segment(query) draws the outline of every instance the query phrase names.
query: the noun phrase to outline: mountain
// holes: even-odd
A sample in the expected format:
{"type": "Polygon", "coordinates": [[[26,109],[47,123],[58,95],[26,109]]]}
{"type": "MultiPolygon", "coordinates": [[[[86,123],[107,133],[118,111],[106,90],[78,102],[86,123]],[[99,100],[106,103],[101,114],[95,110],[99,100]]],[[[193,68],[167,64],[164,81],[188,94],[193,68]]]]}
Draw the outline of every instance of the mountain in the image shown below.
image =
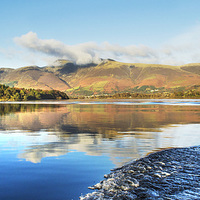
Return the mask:
{"type": "Polygon", "coordinates": [[[21,88],[50,89],[65,91],[69,94],[74,95],[87,95],[130,91],[143,90],[157,90],[161,88],[175,88],[196,86],[200,85],[200,63],[189,64],[181,66],[176,66],[155,64],[125,63],[118,62],[110,59],[102,60],[100,64],[76,65],[68,60],[59,59],[51,66],[40,67],[34,66],[23,67],[18,69],[0,68],[0,83],[21,88]]]}
{"type": "Polygon", "coordinates": [[[52,89],[64,91],[70,88],[70,86],[63,80],[58,77],[53,73],[46,71],[45,72],[42,68],[35,66],[30,66],[28,67],[24,67],[17,69],[10,69],[10,70],[3,68],[0,69],[0,82],[9,86],[14,86],[20,88],[32,88],[37,89],[50,90],[52,89]]]}

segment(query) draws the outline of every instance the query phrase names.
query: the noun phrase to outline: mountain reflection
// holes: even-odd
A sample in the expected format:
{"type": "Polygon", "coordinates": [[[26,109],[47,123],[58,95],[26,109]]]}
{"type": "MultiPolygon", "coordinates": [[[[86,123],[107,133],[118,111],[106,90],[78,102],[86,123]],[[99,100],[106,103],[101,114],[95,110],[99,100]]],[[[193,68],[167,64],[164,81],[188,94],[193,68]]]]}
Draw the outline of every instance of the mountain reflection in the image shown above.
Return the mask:
{"type": "Polygon", "coordinates": [[[200,108],[197,106],[178,106],[156,105],[133,105],[93,104],[89,104],[83,105],[79,104],[57,105],[42,105],[34,104],[30,105],[16,104],[2,104],[0,107],[0,127],[2,131],[7,130],[24,130],[29,132],[21,131],[28,142],[26,148],[17,156],[35,163],[41,162],[41,158],[64,155],[73,150],[84,152],[89,155],[108,155],[113,162],[118,166],[132,159],[136,159],[153,150],[173,146],[173,141],[180,137],[173,132],[172,127],[174,131],[173,124],[198,124],[200,121],[200,108]],[[33,138],[39,137],[41,139],[37,144],[32,142],[33,138]],[[35,136],[30,134],[35,132],[35,136]],[[46,134],[44,138],[42,134],[46,134]]]}

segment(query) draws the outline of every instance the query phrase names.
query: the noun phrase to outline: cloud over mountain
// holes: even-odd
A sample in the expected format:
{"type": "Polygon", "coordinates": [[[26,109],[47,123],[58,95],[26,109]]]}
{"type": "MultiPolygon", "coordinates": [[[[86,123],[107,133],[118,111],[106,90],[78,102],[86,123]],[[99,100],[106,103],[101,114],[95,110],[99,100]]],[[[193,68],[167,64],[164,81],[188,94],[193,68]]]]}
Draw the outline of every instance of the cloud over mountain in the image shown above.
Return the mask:
{"type": "Polygon", "coordinates": [[[142,45],[138,46],[132,45],[124,47],[119,45],[112,45],[106,42],[100,45],[94,42],[90,42],[74,45],[66,45],[59,41],[53,39],[47,40],[43,40],[38,38],[37,33],[30,32],[20,37],[16,37],[14,40],[16,43],[24,47],[33,51],[40,52],[58,58],[64,58],[72,61],[77,64],[85,64],[93,62],[96,63],[100,62],[100,57],[104,57],[108,58],[109,57],[118,60],[122,60],[126,59],[130,60],[151,59],[156,57],[154,50],[146,46],[142,45]]]}
{"type": "Polygon", "coordinates": [[[16,37],[14,40],[16,43],[24,47],[34,51],[44,53],[48,55],[57,57],[58,58],[63,58],[71,60],[78,64],[86,64],[92,62],[98,62],[98,58],[95,52],[96,47],[97,48],[96,44],[91,42],[89,43],[85,43],[78,45],[71,46],[69,45],[64,44],[59,41],[53,39],[47,40],[43,40],[38,38],[36,33],[30,32],[20,37],[16,37]]]}
{"type": "Polygon", "coordinates": [[[100,58],[109,58],[124,62],[145,63],[170,64],[174,65],[178,65],[187,63],[192,62],[200,62],[200,52],[199,48],[200,44],[200,26],[196,26],[189,31],[183,34],[177,36],[157,48],[152,48],[145,45],[137,45],[121,46],[117,44],[111,44],[107,42],[100,44],[93,42],[82,43],[75,45],[68,45],[54,39],[42,39],[38,38],[37,34],[33,32],[28,33],[19,37],[14,38],[14,40],[17,44],[30,50],[53,58],[54,59],[61,58],[70,60],[77,64],[98,63],[100,62],[100,58]]]}

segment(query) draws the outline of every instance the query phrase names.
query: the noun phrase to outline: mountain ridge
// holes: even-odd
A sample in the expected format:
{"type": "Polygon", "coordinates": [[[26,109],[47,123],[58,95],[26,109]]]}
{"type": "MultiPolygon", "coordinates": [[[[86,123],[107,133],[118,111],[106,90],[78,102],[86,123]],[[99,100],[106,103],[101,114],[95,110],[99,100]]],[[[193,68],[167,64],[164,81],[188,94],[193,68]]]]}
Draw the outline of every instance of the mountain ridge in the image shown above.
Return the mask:
{"type": "Polygon", "coordinates": [[[143,86],[151,86],[157,88],[167,88],[190,87],[196,85],[200,85],[200,63],[192,63],[178,66],[155,64],[133,63],[123,63],[109,59],[103,60],[98,64],[91,63],[86,65],[77,65],[70,61],[62,59],[58,59],[53,65],[41,67],[35,66],[27,66],[16,69],[6,68],[0,68],[0,83],[20,88],[29,88],[49,90],[50,89],[65,91],[69,94],[74,95],[83,95],[102,94],[119,92],[134,91],[135,88],[140,88],[143,86]]]}

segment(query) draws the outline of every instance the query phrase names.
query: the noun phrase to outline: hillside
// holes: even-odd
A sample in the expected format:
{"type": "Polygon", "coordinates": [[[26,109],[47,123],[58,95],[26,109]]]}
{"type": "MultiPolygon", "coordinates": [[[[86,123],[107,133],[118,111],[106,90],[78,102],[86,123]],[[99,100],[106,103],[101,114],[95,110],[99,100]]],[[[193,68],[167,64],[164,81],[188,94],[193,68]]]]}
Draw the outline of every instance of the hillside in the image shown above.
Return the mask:
{"type": "Polygon", "coordinates": [[[70,95],[88,95],[120,92],[147,91],[154,91],[165,88],[167,89],[174,88],[186,88],[200,85],[200,64],[198,63],[180,66],[176,66],[153,64],[129,63],[123,63],[108,59],[109,60],[102,60],[101,64],[76,65],[69,61],[61,59],[56,61],[54,65],[43,67],[32,66],[15,69],[0,68],[0,83],[21,88],[48,89],[53,89],[65,91],[70,95]]]}
{"type": "Polygon", "coordinates": [[[15,70],[0,69],[0,82],[9,86],[14,86],[20,88],[30,88],[48,90],[54,89],[63,91],[69,89],[70,87],[68,84],[52,73],[44,71],[42,68],[35,66],[31,66],[27,67],[23,67],[15,70]]]}

